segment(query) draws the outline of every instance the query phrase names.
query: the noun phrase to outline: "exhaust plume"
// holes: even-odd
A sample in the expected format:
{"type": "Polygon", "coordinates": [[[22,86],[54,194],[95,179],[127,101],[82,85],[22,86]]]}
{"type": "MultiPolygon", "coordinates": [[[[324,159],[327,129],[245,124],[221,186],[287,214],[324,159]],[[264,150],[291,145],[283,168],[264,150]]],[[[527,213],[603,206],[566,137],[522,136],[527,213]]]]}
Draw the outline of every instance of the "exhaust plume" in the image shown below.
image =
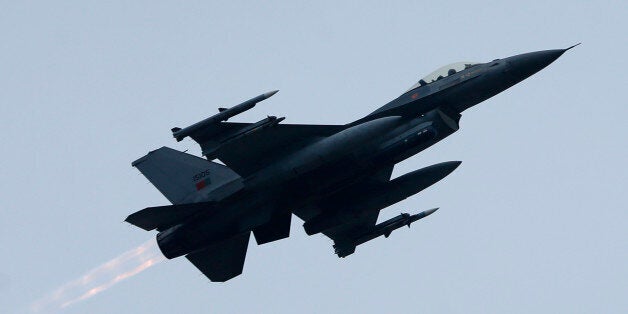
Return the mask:
{"type": "Polygon", "coordinates": [[[31,305],[31,312],[51,312],[58,311],[73,304],[90,298],[110,288],[116,284],[145,270],[165,259],[157,247],[154,238],[139,246],[123,253],[119,256],[89,271],[82,276],[59,287],[31,305]]]}

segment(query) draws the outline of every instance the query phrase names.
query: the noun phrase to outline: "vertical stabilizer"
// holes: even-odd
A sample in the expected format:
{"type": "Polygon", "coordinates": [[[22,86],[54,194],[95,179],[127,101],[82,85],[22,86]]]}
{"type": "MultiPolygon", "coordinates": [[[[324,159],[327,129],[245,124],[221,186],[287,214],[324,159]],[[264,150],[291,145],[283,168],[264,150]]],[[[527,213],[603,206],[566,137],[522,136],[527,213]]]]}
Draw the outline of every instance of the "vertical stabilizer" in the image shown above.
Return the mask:
{"type": "Polygon", "coordinates": [[[133,162],[132,166],[136,167],[172,204],[180,204],[190,195],[202,189],[209,188],[214,188],[230,181],[237,179],[239,176],[226,166],[213,162],[166,147],[163,147],[153,151],[133,162]]]}

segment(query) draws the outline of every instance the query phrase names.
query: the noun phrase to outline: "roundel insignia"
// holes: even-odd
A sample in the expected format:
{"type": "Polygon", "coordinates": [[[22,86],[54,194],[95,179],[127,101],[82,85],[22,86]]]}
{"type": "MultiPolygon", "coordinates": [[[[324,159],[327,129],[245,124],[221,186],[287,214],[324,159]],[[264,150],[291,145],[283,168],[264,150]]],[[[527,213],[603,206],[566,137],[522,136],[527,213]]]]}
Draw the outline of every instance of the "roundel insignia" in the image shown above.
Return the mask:
{"type": "Polygon", "coordinates": [[[412,100],[413,99],[417,99],[419,96],[419,94],[417,93],[415,93],[411,95],[412,100]]]}

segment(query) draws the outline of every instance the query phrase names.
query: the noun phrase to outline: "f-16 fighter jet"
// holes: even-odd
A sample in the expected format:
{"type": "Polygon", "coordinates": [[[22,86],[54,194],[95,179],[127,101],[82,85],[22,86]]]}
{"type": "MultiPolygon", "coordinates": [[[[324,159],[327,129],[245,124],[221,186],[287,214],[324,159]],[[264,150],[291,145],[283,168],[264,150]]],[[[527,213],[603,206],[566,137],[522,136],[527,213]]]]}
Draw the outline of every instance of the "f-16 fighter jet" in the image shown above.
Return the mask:
{"type": "Polygon", "coordinates": [[[224,282],[242,273],[251,231],[259,245],[289,237],[292,214],[303,220],[305,232],[309,235],[321,233],[333,240],[335,252],[340,258],[353,254],[357,246],[382,235],[388,237],[392,231],[432,214],[436,208],[413,215],[403,214],[378,224],[379,211],[421,191],[442,179],[458,167],[460,161],[448,161],[414,171],[390,180],[394,165],[424,150],[457,131],[463,111],[505,90],[544,68],[573,47],[527,53],[485,63],[461,62],[445,66],[421,79],[400,96],[359,120],[343,125],[279,124],[284,119],[271,116],[254,123],[226,122],[232,117],[252,108],[258,103],[274,95],[277,91],[268,92],[230,108],[219,108],[218,114],[184,128],[172,128],[172,135],[178,142],[189,136],[200,145],[205,159],[164,147],[153,151],[131,163],[174,205],[145,208],[128,216],[126,221],[147,231],[158,230],[156,240],[162,253],[169,259],[184,256],[212,281],[224,282]]]}

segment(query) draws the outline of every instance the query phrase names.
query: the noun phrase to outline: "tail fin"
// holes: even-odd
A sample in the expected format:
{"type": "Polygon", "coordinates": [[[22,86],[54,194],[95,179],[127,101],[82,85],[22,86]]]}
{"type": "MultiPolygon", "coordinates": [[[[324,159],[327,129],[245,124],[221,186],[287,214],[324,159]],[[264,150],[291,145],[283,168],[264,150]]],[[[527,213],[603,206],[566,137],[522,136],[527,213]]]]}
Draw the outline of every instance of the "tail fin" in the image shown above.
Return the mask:
{"type": "Polygon", "coordinates": [[[207,187],[214,188],[239,177],[234,171],[223,165],[213,162],[188,154],[167,147],[163,147],[153,151],[133,162],[132,166],[137,168],[172,204],[181,204],[190,194],[207,187]]]}

